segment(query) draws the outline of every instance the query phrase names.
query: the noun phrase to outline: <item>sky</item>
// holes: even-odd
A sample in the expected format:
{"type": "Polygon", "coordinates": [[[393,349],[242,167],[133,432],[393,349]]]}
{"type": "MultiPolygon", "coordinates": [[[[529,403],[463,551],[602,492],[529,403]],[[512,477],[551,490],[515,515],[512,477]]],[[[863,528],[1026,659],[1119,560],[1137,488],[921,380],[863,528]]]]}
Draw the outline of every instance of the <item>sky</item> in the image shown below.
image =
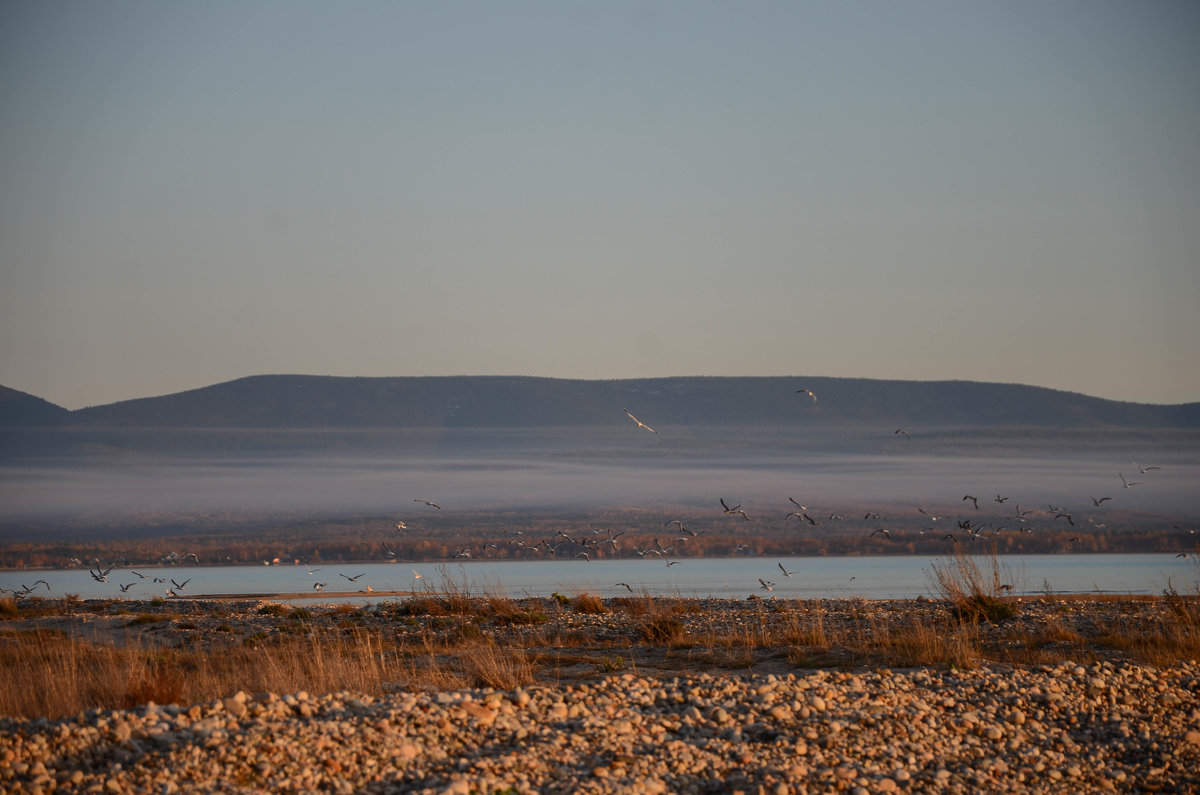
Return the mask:
{"type": "Polygon", "coordinates": [[[234,2],[173,3],[10,0],[0,5],[0,383],[70,408],[165,394],[264,373],[378,376],[506,374],[595,379],[699,375],[802,375],[1026,383],[1133,402],[1200,402],[1200,6],[1193,2],[1079,0],[980,2],[234,2]]]}

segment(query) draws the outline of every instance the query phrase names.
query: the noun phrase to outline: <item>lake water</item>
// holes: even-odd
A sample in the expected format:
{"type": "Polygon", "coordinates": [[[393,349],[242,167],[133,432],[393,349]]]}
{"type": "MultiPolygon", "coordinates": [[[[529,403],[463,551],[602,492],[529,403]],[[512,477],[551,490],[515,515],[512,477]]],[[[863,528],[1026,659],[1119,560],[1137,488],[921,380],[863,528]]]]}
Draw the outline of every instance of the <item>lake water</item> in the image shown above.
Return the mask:
{"type": "MultiPolygon", "coordinates": [[[[660,560],[488,562],[321,564],[310,574],[307,566],[168,567],[113,568],[106,583],[94,582],[86,569],[0,571],[0,588],[12,591],[41,578],[50,584],[50,592],[40,585],[34,595],[56,597],[70,593],[85,598],[145,599],[165,595],[172,579],[186,586],[180,593],[189,596],[256,593],[310,593],[319,581],[331,592],[364,591],[359,595],[334,598],[313,593],[318,602],[359,602],[403,598],[366,593],[367,585],[375,591],[443,590],[448,580],[461,590],[518,597],[586,592],[606,597],[626,595],[630,592],[616,583],[627,583],[636,593],[741,599],[753,594],[786,598],[912,598],[938,595],[930,580],[933,565],[945,559],[921,556],[758,558],[685,558],[670,566],[660,560]],[[769,595],[759,582],[760,578],[775,586],[769,595]],[[123,595],[119,585],[134,583],[123,595]],[[154,576],[168,581],[154,584],[154,576]],[[785,577],[780,564],[792,575],[785,577]]],[[[1003,580],[1013,586],[1013,594],[1076,593],[1159,594],[1169,585],[1182,593],[1200,592],[1200,568],[1193,558],[1179,558],[1169,553],[1117,555],[1034,555],[1000,559],[1003,580]]]]}

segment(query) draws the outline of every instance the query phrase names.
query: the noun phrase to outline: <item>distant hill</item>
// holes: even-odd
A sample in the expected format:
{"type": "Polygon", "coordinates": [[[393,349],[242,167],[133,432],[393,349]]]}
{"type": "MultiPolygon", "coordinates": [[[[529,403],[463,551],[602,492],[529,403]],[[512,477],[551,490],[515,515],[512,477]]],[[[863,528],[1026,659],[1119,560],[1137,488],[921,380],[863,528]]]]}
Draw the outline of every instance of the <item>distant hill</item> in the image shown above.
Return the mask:
{"type": "Polygon", "coordinates": [[[0,385],[0,426],[40,426],[50,424],[55,424],[69,420],[71,412],[64,408],[32,395],[0,385]]]}
{"type": "Polygon", "coordinates": [[[650,426],[805,426],[836,429],[861,426],[1118,428],[1123,429],[1200,429],[1200,403],[1163,406],[1112,401],[1080,394],[1022,385],[956,381],[927,382],[817,377],[685,377],[618,380],[575,380],[510,376],[400,377],[361,378],[265,374],[183,392],[69,411],[24,393],[0,387],[0,426],[71,428],[96,431],[111,429],[313,429],[520,428],[615,425],[629,422],[621,410],[627,408],[650,426]],[[797,391],[811,389],[817,400],[797,391]]]}

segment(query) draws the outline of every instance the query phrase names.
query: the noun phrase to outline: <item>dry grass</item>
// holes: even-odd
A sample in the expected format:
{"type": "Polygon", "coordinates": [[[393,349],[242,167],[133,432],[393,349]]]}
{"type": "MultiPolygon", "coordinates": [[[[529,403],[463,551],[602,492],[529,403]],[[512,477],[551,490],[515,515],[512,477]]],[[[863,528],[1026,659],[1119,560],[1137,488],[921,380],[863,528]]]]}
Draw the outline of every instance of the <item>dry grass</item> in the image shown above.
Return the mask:
{"type": "MultiPolygon", "coordinates": [[[[19,602],[0,636],[0,663],[5,686],[0,689],[0,715],[59,717],[94,708],[124,708],[149,701],[184,704],[207,701],[236,692],[355,691],[377,695],[399,688],[514,687],[561,675],[564,663],[599,674],[625,669],[627,662],[679,669],[752,669],[761,664],[818,667],[977,665],[986,660],[1025,665],[1072,660],[1125,659],[1159,665],[1200,657],[1200,599],[1170,591],[1152,599],[1079,601],[1051,599],[1003,600],[1021,610],[1003,622],[990,621],[973,598],[997,581],[993,571],[957,561],[950,577],[967,601],[895,603],[760,600],[730,604],[734,629],[711,630],[700,600],[642,596],[602,600],[587,593],[574,596],[566,609],[553,599],[511,600],[498,595],[473,596],[459,590],[427,593],[404,602],[374,607],[302,608],[269,603],[247,618],[176,612],[182,605],[145,605],[142,612],[110,612],[121,636],[102,642],[48,630],[16,631],[21,619],[52,614],[50,602],[19,602]],[[577,613],[601,615],[608,610],[610,618],[581,620],[577,613]]],[[[71,615],[74,606],[59,602],[57,615],[71,615]]]]}
{"type": "Polygon", "coordinates": [[[302,689],[318,692],[348,689],[380,693],[387,682],[396,680],[402,672],[397,656],[384,654],[381,639],[368,633],[328,633],[305,637],[281,636],[269,644],[236,646],[215,651],[147,646],[132,638],[122,646],[96,644],[45,631],[6,635],[0,642],[0,666],[5,670],[7,687],[0,689],[0,714],[29,716],[73,714],[89,708],[127,708],[151,700],[162,703],[191,703],[242,690],[286,692],[302,689]]]}
{"type": "Polygon", "coordinates": [[[148,701],[185,704],[209,700],[238,692],[352,691],[378,695],[395,688],[424,688],[491,687],[510,689],[533,681],[534,669],[525,650],[517,647],[502,648],[492,638],[475,635],[447,644],[405,649],[388,640],[383,633],[364,630],[328,629],[303,637],[284,634],[271,636],[256,643],[219,649],[162,648],[145,645],[132,639],[122,646],[96,644],[45,631],[10,634],[0,637],[0,666],[5,672],[6,687],[0,689],[0,714],[30,717],[71,715],[87,709],[130,708],[148,701]]]}
{"type": "Polygon", "coordinates": [[[950,603],[955,613],[961,620],[998,622],[1015,615],[1016,610],[1011,601],[1002,596],[1011,586],[1011,578],[1000,562],[994,547],[989,557],[984,558],[982,567],[978,558],[957,547],[948,558],[932,562],[929,577],[931,586],[942,598],[950,603]]]}
{"type": "Polygon", "coordinates": [[[571,608],[576,612],[588,614],[605,614],[609,612],[608,608],[605,604],[603,599],[595,595],[585,592],[579,592],[571,601],[571,608]]]}

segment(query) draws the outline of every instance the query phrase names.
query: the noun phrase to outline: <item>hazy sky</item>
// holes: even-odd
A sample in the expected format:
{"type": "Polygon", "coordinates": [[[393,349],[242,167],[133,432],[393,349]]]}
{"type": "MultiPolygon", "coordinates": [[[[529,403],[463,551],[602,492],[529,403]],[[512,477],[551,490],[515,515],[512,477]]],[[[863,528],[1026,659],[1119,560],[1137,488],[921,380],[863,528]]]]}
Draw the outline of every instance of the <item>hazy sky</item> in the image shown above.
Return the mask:
{"type": "Polygon", "coordinates": [[[264,372],[351,375],[518,374],[589,378],[695,375],[811,375],[1022,382],[1141,402],[1200,401],[1200,4],[1145,1],[849,2],[51,2],[0,3],[0,383],[72,408],[177,391],[264,372]]]}

